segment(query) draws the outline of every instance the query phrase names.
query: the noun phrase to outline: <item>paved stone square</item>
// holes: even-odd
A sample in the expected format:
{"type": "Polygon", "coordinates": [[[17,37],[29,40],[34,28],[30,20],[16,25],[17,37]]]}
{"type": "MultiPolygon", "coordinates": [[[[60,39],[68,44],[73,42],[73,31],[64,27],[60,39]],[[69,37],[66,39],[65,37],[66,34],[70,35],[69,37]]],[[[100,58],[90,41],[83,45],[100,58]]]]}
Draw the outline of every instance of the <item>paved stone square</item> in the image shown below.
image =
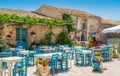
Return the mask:
{"type": "MultiPolygon", "coordinates": [[[[113,61],[104,62],[103,64],[106,69],[107,67],[107,70],[105,70],[101,73],[96,72],[92,72],[93,68],[90,66],[76,66],[75,67],[74,62],[72,59],[72,67],[68,69],[70,70],[63,72],[58,72],[60,73],[53,75],[56,76],[120,76],[120,65],[119,67],[120,63],[120,60],[116,59],[111,60],[113,61]]],[[[33,67],[29,67],[28,70],[28,76],[36,76],[36,74],[34,74],[34,73],[36,69],[34,65],[33,67]]]]}

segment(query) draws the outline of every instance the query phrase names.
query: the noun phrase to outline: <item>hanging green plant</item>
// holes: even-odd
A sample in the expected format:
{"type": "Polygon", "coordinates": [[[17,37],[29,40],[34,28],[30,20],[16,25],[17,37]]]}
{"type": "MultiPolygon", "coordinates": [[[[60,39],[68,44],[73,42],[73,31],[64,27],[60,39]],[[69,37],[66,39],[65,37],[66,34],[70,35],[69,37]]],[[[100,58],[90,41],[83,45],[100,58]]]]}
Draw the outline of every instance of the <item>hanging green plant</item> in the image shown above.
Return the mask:
{"type": "Polygon", "coordinates": [[[15,22],[22,23],[26,24],[24,23],[29,24],[33,24],[42,23],[46,25],[49,25],[51,27],[53,25],[58,25],[63,24],[67,23],[65,24],[70,23],[72,23],[72,21],[64,20],[53,19],[41,18],[36,18],[28,16],[26,16],[22,17],[15,14],[0,14],[0,20],[2,23],[11,22],[9,21],[15,22]]]}

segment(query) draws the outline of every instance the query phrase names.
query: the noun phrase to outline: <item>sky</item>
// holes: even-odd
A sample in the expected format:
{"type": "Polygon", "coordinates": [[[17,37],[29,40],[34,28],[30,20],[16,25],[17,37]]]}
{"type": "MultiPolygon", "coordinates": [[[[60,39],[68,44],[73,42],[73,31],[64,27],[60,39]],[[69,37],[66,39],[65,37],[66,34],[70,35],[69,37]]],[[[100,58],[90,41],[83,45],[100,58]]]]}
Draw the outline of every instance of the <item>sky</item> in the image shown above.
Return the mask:
{"type": "Polygon", "coordinates": [[[44,4],[58,7],[67,8],[79,10],[88,12],[89,13],[99,16],[106,19],[110,19],[118,21],[120,21],[120,0],[0,0],[0,8],[4,8],[17,9],[24,10],[33,11],[39,8],[43,5],[44,5],[44,4]]]}

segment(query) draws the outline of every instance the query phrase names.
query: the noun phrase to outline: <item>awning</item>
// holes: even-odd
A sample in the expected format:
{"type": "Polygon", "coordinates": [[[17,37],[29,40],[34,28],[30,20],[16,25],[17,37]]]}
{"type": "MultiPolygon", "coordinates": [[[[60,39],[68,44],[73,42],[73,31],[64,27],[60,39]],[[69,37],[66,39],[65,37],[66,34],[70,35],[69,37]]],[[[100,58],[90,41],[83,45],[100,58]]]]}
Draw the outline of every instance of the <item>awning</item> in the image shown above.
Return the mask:
{"type": "Polygon", "coordinates": [[[102,32],[103,33],[120,33],[120,25],[118,25],[116,26],[104,29],[102,32]]]}

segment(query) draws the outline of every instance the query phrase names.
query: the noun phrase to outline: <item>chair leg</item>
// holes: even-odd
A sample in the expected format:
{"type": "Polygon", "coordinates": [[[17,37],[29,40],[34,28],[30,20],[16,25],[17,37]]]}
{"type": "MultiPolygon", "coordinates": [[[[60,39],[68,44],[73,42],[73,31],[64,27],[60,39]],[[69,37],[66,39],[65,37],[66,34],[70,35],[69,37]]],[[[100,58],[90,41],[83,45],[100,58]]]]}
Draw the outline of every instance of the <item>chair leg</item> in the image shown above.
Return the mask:
{"type": "Polygon", "coordinates": [[[60,62],[61,68],[62,71],[63,69],[62,62],[60,62]]]}

